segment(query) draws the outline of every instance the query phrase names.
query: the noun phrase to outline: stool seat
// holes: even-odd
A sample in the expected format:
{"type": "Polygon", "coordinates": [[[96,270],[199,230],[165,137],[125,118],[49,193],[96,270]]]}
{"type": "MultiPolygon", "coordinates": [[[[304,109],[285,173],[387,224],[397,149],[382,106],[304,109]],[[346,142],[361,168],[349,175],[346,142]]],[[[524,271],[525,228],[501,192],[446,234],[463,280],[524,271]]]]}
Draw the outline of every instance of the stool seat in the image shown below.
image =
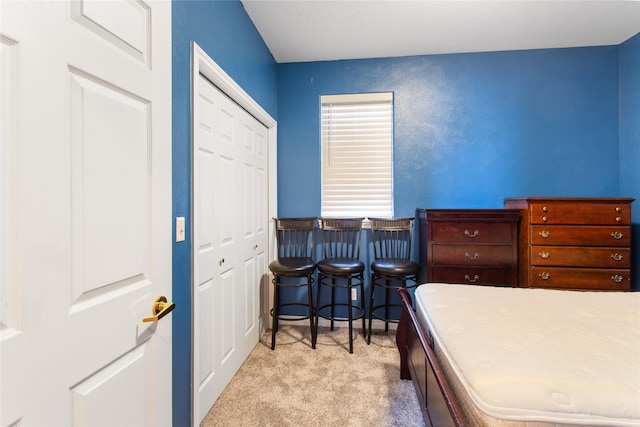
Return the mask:
{"type": "Polygon", "coordinates": [[[371,268],[374,273],[385,276],[394,276],[403,277],[409,275],[417,275],[420,269],[420,265],[410,260],[399,258],[384,258],[376,260],[371,263],[371,268]]]}
{"type": "Polygon", "coordinates": [[[316,269],[316,264],[311,257],[293,257],[287,258],[278,259],[270,263],[269,268],[274,274],[279,274],[284,276],[289,275],[297,276],[312,273],[316,269]]]}
{"type": "Polygon", "coordinates": [[[335,258],[332,258],[320,260],[317,265],[319,271],[328,275],[335,275],[339,276],[356,274],[364,271],[365,265],[361,260],[353,258],[343,257],[339,257],[335,258]]]}

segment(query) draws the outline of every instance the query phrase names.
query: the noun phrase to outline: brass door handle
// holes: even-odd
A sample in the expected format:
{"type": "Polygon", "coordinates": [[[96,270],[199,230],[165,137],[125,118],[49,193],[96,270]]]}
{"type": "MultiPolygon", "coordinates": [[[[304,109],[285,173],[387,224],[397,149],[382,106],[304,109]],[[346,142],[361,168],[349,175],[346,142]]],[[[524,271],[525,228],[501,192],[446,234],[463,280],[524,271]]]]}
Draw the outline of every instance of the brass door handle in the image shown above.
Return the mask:
{"type": "Polygon", "coordinates": [[[171,312],[175,308],[175,304],[171,302],[168,302],[166,296],[160,296],[155,299],[152,308],[153,317],[147,317],[142,319],[143,322],[156,322],[171,312]]]}

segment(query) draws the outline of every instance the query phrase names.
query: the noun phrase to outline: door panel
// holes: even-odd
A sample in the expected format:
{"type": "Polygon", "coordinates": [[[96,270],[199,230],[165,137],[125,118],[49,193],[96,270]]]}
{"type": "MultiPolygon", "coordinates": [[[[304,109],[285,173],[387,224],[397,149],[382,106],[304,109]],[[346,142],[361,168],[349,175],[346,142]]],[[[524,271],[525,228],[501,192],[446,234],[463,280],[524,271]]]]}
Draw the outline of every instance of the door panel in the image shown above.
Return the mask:
{"type": "Polygon", "coordinates": [[[118,48],[123,52],[133,57],[148,66],[151,65],[150,50],[152,43],[152,35],[150,26],[151,20],[151,7],[143,2],[125,1],[120,2],[86,1],[71,2],[71,18],[84,27],[118,48]]]}
{"type": "Polygon", "coordinates": [[[71,388],[72,398],[72,415],[73,425],[82,426],[89,425],[134,426],[150,425],[149,415],[153,409],[150,400],[140,402],[140,397],[132,400],[131,396],[147,396],[146,384],[150,379],[148,369],[151,357],[148,342],[146,342],[71,388]],[[110,406],[104,406],[105,398],[109,400],[110,406]]]}
{"type": "MultiPolygon", "coordinates": [[[[219,298],[216,302],[220,317],[214,318],[214,322],[219,324],[218,330],[220,339],[214,342],[214,346],[219,350],[219,354],[213,359],[220,362],[221,379],[222,383],[226,385],[235,372],[229,372],[235,368],[238,363],[241,364],[243,360],[227,360],[235,353],[237,342],[237,331],[239,328],[239,324],[233,321],[235,318],[235,313],[240,312],[241,307],[236,307],[238,303],[236,287],[238,282],[237,278],[234,274],[235,270],[233,269],[222,272],[219,298]],[[227,369],[226,363],[231,364],[227,369]]],[[[217,336],[212,338],[216,340],[217,336]]]]}
{"type": "MultiPolygon", "coordinates": [[[[206,336],[212,336],[217,335],[214,331],[215,325],[213,321],[213,314],[218,307],[214,306],[214,301],[222,299],[218,296],[212,295],[216,289],[214,285],[214,280],[212,279],[199,286],[198,290],[199,294],[198,299],[199,303],[198,312],[199,314],[197,323],[199,326],[199,334],[206,336]]],[[[214,358],[215,354],[212,341],[208,341],[199,346],[198,358],[199,374],[198,383],[200,388],[204,387],[214,373],[215,362],[214,358]]]]}
{"type": "Polygon", "coordinates": [[[253,294],[253,290],[256,286],[256,260],[253,256],[245,260],[244,265],[244,274],[247,279],[244,284],[242,299],[245,308],[241,311],[244,315],[241,325],[243,326],[243,332],[246,336],[251,333],[252,329],[256,328],[257,318],[255,309],[256,305],[255,297],[253,294]]]}
{"type": "Polygon", "coordinates": [[[2,237],[0,244],[0,340],[19,333],[19,321],[21,317],[19,300],[20,290],[17,278],[18,210],[17,194],[18,196],[17,160],[18,152],[15,121],[17,104],[16,83],[18,62],[17,58],[18,52],[17,42],[0,34],[0,72],[2,96],[0,98],[0,135],[1,139],[0,152],[0,233],[2,237]]]}
{"type": "Polygon", "coordinates": [[[149,115],[148,104],[112,85],[72,73],[71,79],[72,95],[72,189],[71,194],[73,224],[72,228],[73,280],[73,303],[85,303],[97,297],[104,298],[131,288],[150,284],[150,275],[148,259],[152,256],[149,235],[151,220],[148,207],[151,200],[148,157],[150,146],[148,130],[149,115]]]}
{"type": "Polygon", "coordinates": [[[0,332],[1,394],[0,425],[171,425],[171,316],[158,323],[142,323],[141,318],[150,316],[154,299],[161,294],[171,298],[171,6],[164,2],[111,2],[107,3],[75,1],[41,2],[1,2],[2,88],[2,125],[0,186],[2,247],[0,256],[2,323],[0,332]],[[131,59],[135,49],[139,60],[131,59]]]}
{"type": "Polygon", "coordinates": [[[216,167],[216,180],[213,184],[217,184],[217,193],[216,202],[218,205],[218,209],[216,209],[214,218],[219,218],[217,225],[219,230],[220,242],[220,247],[224,248],[234,244],[235,240],[235,235],[234,224],[237,220],[238,212],[230,208],[220,209],[220,207],[229,207],[238,206],[236,201],[241,196],[233,190],[240,184],[236,172],[236,167],[234,159],[231,155],[222,154],[216,167]]]}

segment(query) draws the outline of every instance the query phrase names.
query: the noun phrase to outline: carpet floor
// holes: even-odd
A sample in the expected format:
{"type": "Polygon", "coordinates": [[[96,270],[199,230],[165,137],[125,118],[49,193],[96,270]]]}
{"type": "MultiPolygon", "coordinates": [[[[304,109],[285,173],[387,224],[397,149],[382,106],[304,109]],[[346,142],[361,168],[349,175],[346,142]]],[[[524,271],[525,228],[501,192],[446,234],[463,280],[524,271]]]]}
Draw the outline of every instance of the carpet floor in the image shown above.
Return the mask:
{"type": "Polygon", "coordinates": [[[201,427],[225,426],[236,427],[279,426],[328,426],[332,425],[362,427],[376,426],[385,427],[411,427],[424,425],[412,382],[399,379],[399,359],[394,333],[374,332],[370,346],[360,332],[356,337],[353,354],[348,353],[348,330],[342,327],[332,331],[328,328],[320,328],[316,350],[311,349],[309,327],[283,326],[277,335],[275,351],[270,350],[271,338],[270,330],[265,334],[202,421],[201,427]]]}

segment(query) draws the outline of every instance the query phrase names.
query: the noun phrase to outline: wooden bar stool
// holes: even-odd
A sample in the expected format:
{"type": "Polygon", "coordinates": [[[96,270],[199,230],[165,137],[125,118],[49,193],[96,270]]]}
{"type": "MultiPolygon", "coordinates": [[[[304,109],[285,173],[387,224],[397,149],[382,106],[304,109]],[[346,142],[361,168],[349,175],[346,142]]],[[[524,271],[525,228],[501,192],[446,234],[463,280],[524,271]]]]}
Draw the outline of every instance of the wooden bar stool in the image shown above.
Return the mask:
{"type": "Polygon", "coordinates": [[[392,315],[391,308],[396,307],[399,316],[401,306],[400,302],[392,303],[390,293],[392,289],[396,295],[398,288],[412,288],[417,286],[418,282],[417,276],[421,267],[410,259],[411,253],[413,218],[369,218],[371,226],[374,252],[374,260],[371,264],[371,274],[369,312],[369,327],[367,343],[370,344],[372,332],[372,321],[374,317],[385,322],[385,332],[388,332],[389,322],[398,323],[398,317],[392,315]],[[376,289],[384,290],[384,303],[373,306],[376,289]],[[414,282],[407,287],[407,281],[414,282]]]}
{"type": "Polygon", "coordinates": [[[278,258],[269,264],[269,269],[273,274],[274,294],[273,307],[271,311],[272,319],[272,338],[271,349],[275,349],[276,337],[279,326],[279,320],[295,321],[309,319],[310,324],[312,349],[315,349],[316,337],[314,319],[314,307],[312,294],[313,275],[317,267],[312,256],[314,236],[317,217],[306,217],[304,218],[274,218],[276,227],[276,237],[278,249],[278,258]],[[307,301],[303,303],[296,299],[292,302],[281,303],[281,289],[306,287],[307,301]],[[288,312],[284,313],[280,310],[287,307],[305,307],[306,313],[302,310],[292,313],[288,312]],[[300,279],[306,279],[302,283],[300,279]]]}
{"type": "Polygon", "coordinates": [[[366,338],[366,326],[363,303],[364,299],[364,273],[365,265],[360,259],[360,247],[363,218],[321,218],[321,230],[323,245],[323,259],[318,262],[318,293],[316,303],[316,333],[320,316],[331,321],[331,327],[333,331],[335,321],[348,321],[349,333],[349,352],[353,354],[353,321],[362,318],[363,334],[366,338]],[[331,303],[322,305],[322,287],[329,287],[331,291],[331,303]],[[352,289],[360,288],[360,304],[354,304],[352,300],[352,289]],[[341,297],[343,302],[336,302],[336,290],[340,290],[341,297]]]}

